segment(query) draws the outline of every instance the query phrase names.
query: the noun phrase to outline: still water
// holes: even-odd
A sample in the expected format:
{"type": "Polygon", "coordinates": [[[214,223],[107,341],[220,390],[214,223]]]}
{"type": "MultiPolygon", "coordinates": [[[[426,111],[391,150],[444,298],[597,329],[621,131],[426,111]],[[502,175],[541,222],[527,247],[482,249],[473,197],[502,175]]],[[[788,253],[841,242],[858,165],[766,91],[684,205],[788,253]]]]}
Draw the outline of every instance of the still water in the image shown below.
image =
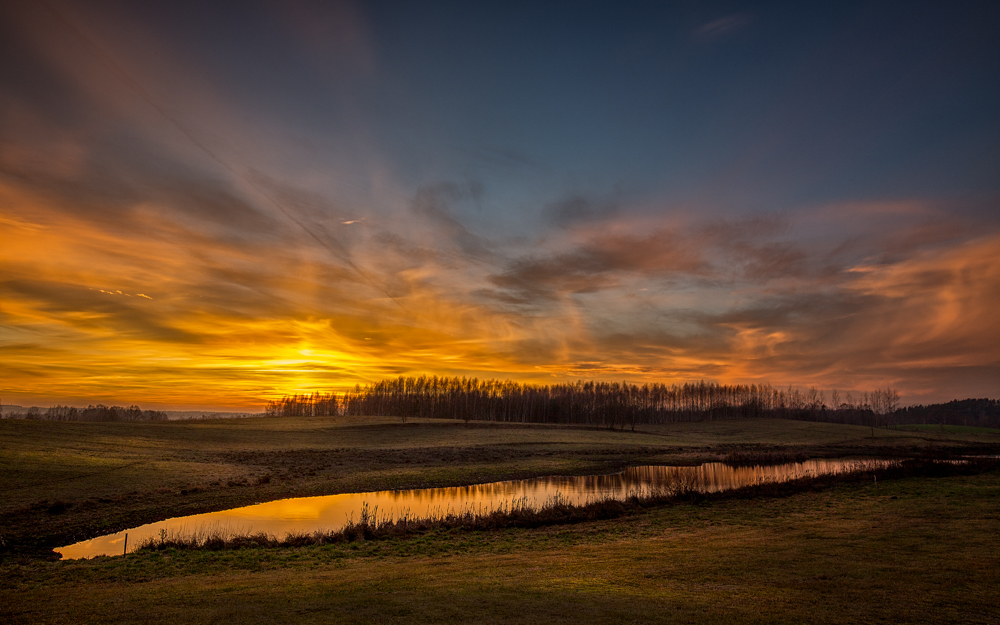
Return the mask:
{"type": "Polygon", "coordinates": [[[100,555],[118,555],[123,553],[127,531],[129,552],[147,538],[160,536],[161,530],[173,535],[187,535],[199,532],[265,532],[280,538],[290,532],[336,531],[350,519],[358,520],[363,505],[377,509],[379,518],[407,514],[412,518],[468,509],[490,510],[519,499],[536,508],[557,495],[566,502],[576,504],[607,497],[622,498],[633,492],[689,486],[704,492],[713,492],[767,482],[779,482],[810,476],[850,471],[862,465],[887,464],[883,461],[836,460],[812,460],[775,466],[733,467],[720,463],[708,463],[692,467],[646,466],[631,468],[617,474],[567,477],[550,477],[489,483],[469,486],[357,493],[287,499],[216,512],[174,518],[77,543],[56,549],[64,559],[88,558],[100,555]]]}

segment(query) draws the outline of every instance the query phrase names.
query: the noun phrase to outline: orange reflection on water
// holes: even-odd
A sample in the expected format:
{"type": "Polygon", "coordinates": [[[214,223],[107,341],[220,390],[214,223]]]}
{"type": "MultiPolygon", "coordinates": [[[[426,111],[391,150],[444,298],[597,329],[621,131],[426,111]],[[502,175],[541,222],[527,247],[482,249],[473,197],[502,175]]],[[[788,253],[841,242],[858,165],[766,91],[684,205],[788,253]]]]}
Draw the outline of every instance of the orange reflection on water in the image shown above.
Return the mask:
{"type": "Polygon", "coordinates": [[[609,497],[621,499],[634,492],[689,487],[704,492],[714,492],[768,482],[779,482],[823,474],[839,473],[874,463],[885,465],[886,461],[834,460],[810,460],[806,462],[764,467],[733,467],[719,463],[708,463],[694,467],[647,466],[631,468],[618,474],[583,476],[559,476],[454,487],[388,491],[286,499],[223,511],[175,518],[84,541],[57,549],[65,560],[123,553],[126,532],[133,549],[146,539],[159,537],[163,531],[172,536],[214,533],[264,532],[279,537],[292,533],[339,530],[351,519],[359,519],[364,506],[377,510],[378,518],[422,517],[472,509],[490,511],[519,500],[537,508],[555,497],[572,504],[584,504],[591,500],[609,497]]]}

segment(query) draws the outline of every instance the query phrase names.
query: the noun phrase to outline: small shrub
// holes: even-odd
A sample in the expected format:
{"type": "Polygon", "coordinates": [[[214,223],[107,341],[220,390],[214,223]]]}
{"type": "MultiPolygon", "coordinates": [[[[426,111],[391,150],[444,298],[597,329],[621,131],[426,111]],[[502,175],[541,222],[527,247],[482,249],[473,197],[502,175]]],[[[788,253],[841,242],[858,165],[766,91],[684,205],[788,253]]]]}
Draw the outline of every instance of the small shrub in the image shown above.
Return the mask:
{"type": "Polygon", "coordinates": [[[60,514],[64,512],[74,504],[63,501],[58,500],[51,504],[46,510],[47,513],[53,515],[60,514]]]}

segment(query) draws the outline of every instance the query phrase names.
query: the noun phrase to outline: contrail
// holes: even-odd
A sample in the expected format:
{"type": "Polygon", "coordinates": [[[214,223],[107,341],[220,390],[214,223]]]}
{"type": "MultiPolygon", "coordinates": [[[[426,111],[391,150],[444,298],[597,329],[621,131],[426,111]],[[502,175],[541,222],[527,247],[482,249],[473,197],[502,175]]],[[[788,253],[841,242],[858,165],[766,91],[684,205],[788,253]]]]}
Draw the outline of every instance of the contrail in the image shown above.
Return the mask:
{"type": "Polygon", "coordinates": [[[378,284],[351,260],[346,250],[339,245],[335,246],[318,236],[275,197],[251,178],[238,170],[200,141],[178,120],[161,107],[154,99],[110,54],[47,1],[41,0],[43,4],[67,27],[79,37],[91,50],[95,57],[109,66],[125,84],[189,140],[194,145],[205,154],[232,174],[243,181],[280,211],[284,216],[297,225],[322,247],[357,273],[362,279],[395,303],[401,310],[405,310],[401,303],[378,284]]]}

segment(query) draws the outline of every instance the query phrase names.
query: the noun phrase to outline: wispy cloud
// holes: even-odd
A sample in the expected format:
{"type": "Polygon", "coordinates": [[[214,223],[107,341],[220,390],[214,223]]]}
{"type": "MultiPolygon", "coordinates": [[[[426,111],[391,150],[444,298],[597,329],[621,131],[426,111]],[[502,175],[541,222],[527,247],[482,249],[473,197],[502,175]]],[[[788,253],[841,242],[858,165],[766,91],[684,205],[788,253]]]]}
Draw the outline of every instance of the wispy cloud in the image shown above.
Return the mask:
{"type": "Polygon", "coordinates": [[[185,226],[186,214],[217,210],[212,195],[186,195],[187,208],[122,213],[148,229],[107,228],[104,219],[84,220],[72,198],[50,199],[43,209],[26,193],[7,187],[8,207],[30,207],[35,219],[76,225],[28,232],[1,253],[7,350],[19,364],[7,366],[8,379],[39,394],[63,392],[76,377],[75,393],[99,397],[114,392],[105,379],[135,380],[134,390],[169,403],[192,391],[185,381],[197,378],[205,400],[240,406],[265,392],[299,389],[338,387],[401,372],[473,373],[545,380],[585,376],[676,381],[692,379],[753,380],[852,388],[892,383],[914,397],[937,397],[963,382],[970,366],[981,372],[996,370],[999,340],[991,312],[1000,301],[1000,239],[995,235],[938,238],[918,236],[922,218],[897,217],[896,229],[878,234],[849,210],[838,234],[802,245],[801,223],[789,215],[738,221],[628,219],[620,213],[499,249],[496,242],[467,228],[446,206],[452,191],[419,192],[399,221],[368,222],[365,237],[339,243],[369,278],[396,299],[397,306],[302,232],[260,233],[256,224],[243,236],[228,228],[197,231],[185,226]],[[144,292],[150,282],[159,285],[155,301],[144,292]],[[37,254],[38,249],[58,249],[59,255],[37,254]]]}
{"type": "Polygon", "coordinates": [[[712,20],[701,25],[694,29],[691,36],[696,39],[707,41],[713,41],[749,26],[753,21],[753,17],[750,13],[744,12],[739,12],[726,15],[720,18],[712,20]]]}

